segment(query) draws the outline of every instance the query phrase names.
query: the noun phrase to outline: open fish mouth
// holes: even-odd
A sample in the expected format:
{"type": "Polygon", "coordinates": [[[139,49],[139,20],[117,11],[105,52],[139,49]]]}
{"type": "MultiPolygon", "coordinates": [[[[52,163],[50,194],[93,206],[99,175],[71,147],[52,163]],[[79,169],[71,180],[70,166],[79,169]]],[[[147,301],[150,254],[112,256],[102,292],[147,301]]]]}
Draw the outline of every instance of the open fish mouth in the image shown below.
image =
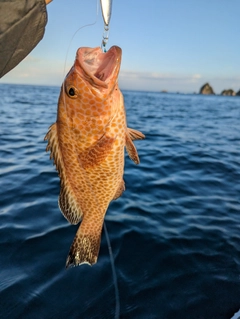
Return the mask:
{"type": "Polygon", "coordinates": [[[89,82],[92,86],[99,87],[108,88],[111,83],[111,87],[115,84],[117,80],[120,67],[122,51],[118,46],[112,46],[105,54],[100,47],[94,48],[83,47],[78,49],[76,59],[75,65],[77,72],[89,82]]]}

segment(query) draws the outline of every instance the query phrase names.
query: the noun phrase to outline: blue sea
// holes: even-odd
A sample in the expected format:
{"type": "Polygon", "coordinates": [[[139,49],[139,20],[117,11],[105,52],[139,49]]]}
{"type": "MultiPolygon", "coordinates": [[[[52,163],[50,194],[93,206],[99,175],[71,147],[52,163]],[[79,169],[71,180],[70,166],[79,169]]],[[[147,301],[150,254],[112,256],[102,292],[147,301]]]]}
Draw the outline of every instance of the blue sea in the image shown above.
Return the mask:
{"type": "Polygon", "coordinates": [[[240,97],[233,97],[123,91],[128,122],[128,126],[141,131],[146,135],[146,140],[135,142],[141,161],[140,165],[136,165],[126,156],[125,176],[126,190],[121,198],[111,203],[105,218],[111,244],[118,286],[120,315],[116,313],[116,290],[105,232],[103,231],[98,263],[92,267],[85,265],[65,270],[65,264],[69,249],[78,226],[70,225],[60,212],[58,206],[59,180],[56,170],[45,151],[46,143],[43,139],[50,125],[56,120],[57,104],[60,87],[9,85],[0,84],[0,319],[110,319],[115,318],[128,319],[230,319],[240,308],[240,97]]]}

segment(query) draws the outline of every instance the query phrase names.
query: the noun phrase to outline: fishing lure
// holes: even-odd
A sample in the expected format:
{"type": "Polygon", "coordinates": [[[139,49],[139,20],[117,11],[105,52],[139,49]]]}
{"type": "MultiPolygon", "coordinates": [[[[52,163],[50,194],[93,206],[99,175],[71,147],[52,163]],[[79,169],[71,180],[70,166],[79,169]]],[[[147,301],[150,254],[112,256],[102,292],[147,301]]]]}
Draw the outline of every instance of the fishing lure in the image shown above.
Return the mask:
{"type": "Polygon", "coordinates": [[[100,0],[101,2],[102,15],[104,22],[104,30],[102,44],[103,51],[106,52],[106,45],[108,41],[109,35],[109,25],[111,17],[112,9],[112,0],[100,0]]]}

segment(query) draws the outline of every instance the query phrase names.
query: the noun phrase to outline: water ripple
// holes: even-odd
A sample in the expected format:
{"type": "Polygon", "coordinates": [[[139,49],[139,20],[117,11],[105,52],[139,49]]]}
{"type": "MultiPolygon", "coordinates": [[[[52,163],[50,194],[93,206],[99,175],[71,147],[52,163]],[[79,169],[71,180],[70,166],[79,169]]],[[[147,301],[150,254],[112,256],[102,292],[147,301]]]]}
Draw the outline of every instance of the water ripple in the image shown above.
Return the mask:
{"type": "MultiPolygon", "coordinates": [[[[124,91],[124,95],[129,126],[142,131],[146,136],[145,140],[136,142],[141,162],[139,166],[134,165],[126,154],[125,182],[126,190],[121,198],[111,203],[106,216],[106,221],[112,246],[118,280],[122,319],[142,318],[157,319],[176,318],[213,319],[229,319],[240,309],[240,247],[239,243],[240,225],[240,166],[239,162],[240,150],[240,99],[227,97],[153,93],[124,91]]],[[[49,127],[56,119],[56,104],[60,88],[30,86],[0,85],[1,100],[0,105],[0,177],[0,260],[1,264],[0,287],[0,317],[4,319],[57,318],[100,318],[109,319],[114,317],[115,305],[114,289],[106,239],[103,232],[98,264],[92,267],[84,266],[66,271],[64,267],[69,248],[78,227],[69,225],[58,209],[59,180],[56,171],[45,152],[46,143],[42,140],[49,127]]]]}

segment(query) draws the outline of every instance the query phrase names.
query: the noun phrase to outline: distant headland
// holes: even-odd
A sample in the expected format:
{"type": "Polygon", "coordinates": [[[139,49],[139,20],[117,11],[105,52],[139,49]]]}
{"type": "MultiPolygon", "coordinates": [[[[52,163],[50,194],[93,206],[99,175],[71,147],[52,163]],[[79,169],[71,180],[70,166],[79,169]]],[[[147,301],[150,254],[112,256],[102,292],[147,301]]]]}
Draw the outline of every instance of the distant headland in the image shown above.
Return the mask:
{"type": "MultiPolygon", "coordinates": [[[[210,95],[215,95],[215,93],[213,89],[210,85],[209,83],[205,83],[200,89],[199,94],[210,95]]],[[[233,91],[235,90],[230,89],[226,89],[222,91],[220,95],[231,96],[240,96],[240,90],[237,92],[233,91]]]]}

